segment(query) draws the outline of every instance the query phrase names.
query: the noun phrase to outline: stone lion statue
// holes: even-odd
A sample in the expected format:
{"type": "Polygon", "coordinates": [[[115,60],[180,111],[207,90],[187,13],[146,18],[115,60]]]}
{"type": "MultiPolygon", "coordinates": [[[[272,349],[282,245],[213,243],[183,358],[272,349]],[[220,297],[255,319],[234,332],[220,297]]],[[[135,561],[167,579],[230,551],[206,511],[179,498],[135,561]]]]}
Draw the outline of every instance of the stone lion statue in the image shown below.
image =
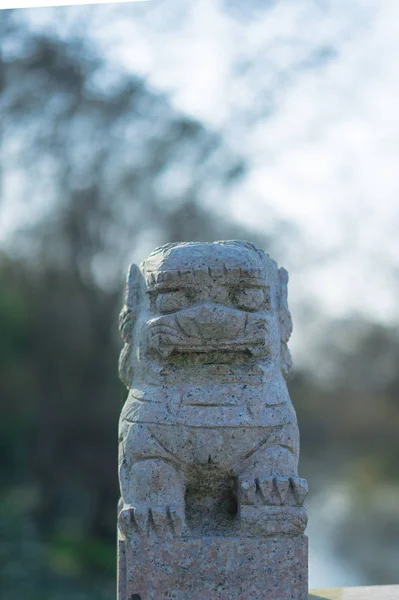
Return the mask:
{"type": "Polygon", "coordinates": [[[120,329],[124,344],[119,363],[120,376],[130,392],[121,412],[119,436],[119,473],[121,493],[118,521],[121,539],[132,533],[143,536],[187,536],[199,534],[250,535],[301,534],[305,528],[307,518],[303,502],[307,492],[306,480],[298,478],[299,435],[296,416],[285,381],[292,367],[287,343],[293,329],[287,302],[288,273],[260,249],[245,241],[222,241],[211,243],[176,243],[157,248],[139,267],[132,265],[128,274],[125,303],[120,316],[120,329]]]}

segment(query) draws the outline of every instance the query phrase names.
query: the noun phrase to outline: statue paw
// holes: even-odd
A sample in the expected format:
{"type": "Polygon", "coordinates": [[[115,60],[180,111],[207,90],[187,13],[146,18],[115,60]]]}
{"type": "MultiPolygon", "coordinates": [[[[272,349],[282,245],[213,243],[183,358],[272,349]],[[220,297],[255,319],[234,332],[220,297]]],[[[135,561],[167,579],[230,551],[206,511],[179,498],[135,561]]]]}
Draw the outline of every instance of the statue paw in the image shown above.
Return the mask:
{"type": "Polygon", "coordinates": [[[259,504],[263,505],[280,506],[284,505],[293,506],[302,506],[307,494],[308,488],[306,480],[300,478],[294,477],[266,476],[268,477],[257,476],[259,477],[241,479],[240,484],[240,500],[242,504],[249,505],[255,505],[259,504]]]}
{"type": "Polygon", "coordinates": [[[306,480],[301,478],[296,478],[292,477],[290,480],[291,487],[296,506],[302,506],[306,497],[308,493],[308,485],[306,480]]]}
{"type": "Polygon", "coordinates": [[[125,539],[131,531],[132,527],[133,515],[134,507],[125,507],[119,512],[118,519],[118,526],[120,531],[125,539]]]}
{"type": "Polygon", "coordinates": [[[118,521],[121,532],[126,537],[133,532],[143,536],[148,536],[152,530],[158,537],[181,537],[186,530],[184,505],[157,506],[139,505],[125,507],[120,511],[118,521]]]}

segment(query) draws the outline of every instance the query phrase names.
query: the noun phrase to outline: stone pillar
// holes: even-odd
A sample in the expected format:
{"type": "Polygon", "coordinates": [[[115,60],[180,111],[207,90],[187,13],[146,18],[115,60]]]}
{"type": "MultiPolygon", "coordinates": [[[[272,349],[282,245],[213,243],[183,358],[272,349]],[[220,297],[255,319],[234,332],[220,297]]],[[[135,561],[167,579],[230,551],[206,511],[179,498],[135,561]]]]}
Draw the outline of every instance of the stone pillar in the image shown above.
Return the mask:
{"type": "Polygon", "coordinates": [[[306,509],[302,506],[307,492],[306,481],[298,477],[299,435],[296,416],[285,381],[292,367],[287,343],[293,328],[287,302],[287,272],[249,242],[228,241],[211,243],[176,243],[157,248],[139,267],[132,265],[128,275],[125,303],[120,316],[120,330],[125,344],[120,356],[119,373],[130,392],[121,413],[119,432],[119,473],[121,498],[118,509],[118,600],[306,600],[308,595],[307,566],[306,509]]]}

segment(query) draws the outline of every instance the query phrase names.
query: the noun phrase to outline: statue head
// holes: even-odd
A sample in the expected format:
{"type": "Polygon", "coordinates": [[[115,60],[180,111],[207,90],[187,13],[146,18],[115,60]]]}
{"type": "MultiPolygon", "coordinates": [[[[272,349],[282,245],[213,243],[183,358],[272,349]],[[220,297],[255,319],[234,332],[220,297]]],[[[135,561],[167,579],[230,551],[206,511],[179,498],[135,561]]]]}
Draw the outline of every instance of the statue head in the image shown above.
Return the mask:
{"type": "Polygon", "coordinates": [[[134,376],[143,373],[143,363],[155,365],[158,371],[189,370],[212,364],[226,364],[244,369],[253,364],[261,363],[270,369],[280,369],[285,377],[289,374],[291,363],[287,343],[293,328],[287,302],[288,273],[267,255],[250,243],[242,241],[222,241],[210,243],[182,243],[168,244],[156,249],[139,267],[132,265],[128,273],[125,301],[120,317],[120,331],[125,344],[120,357],[120,378],[130,388],[134,376]]]}

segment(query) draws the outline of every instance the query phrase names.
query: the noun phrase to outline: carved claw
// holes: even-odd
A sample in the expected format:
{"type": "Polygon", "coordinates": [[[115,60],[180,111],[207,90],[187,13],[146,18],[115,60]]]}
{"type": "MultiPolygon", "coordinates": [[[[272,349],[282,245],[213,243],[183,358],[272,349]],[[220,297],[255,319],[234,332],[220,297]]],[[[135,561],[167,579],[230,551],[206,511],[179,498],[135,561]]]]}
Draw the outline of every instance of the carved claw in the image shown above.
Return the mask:
{"type": "Polygon", "coordinates": [[[290,478],[290,482],[292,487],[293,493],[294,498],[296,502],[295,502],[298,506],[302,506],[307,495],[308,491],[308,485],[305,479],[297,478],[290,478]]]}
{"type": "Polygon", "coordinates": [[[125,539],[132,531],[147,536],[152,527],[156,534],[160,538],[171,536],[181,537],[184,533],[186,529],[184,506],[172,506],[150,507],[146,505],[145,506],[127,507],[123,508],[119,514],[118,521],[119,527],[125,539]]]}
{"type": "Polygon", "coordinates": [[[280,504],[282,505],[286,504],[286,498],[290,488],[290,480],[286,478],[278,477],[273,478],[274,488],[276,490],[280,500],[280,504]]]}
{"type": "Polygon", "coordinates": [[[121,510],[118,517],[118,525],[121,532],[126,539],[132,527],[134,507],[126,507],[121,510]]]}
{"type": "Polygon", "coordinates": [[[253,505],[257,503],[257,487],[256,483],[254,479],[248,479],[240,481],[240,499],[243,504],[253,505]]]}
{"type": "Polygon", "coordinates": [[[260,477],[256,479],[257,486],[261,497],[264,503],[269,505],[273,505],[278,503],[279,496],[276,492],[274,478],[266,477],[260,477]]]}
{"type": "Polygon", "coordinates": [[[174,507],[170,507],[168,511],[174,532],[177,537],[181,537],[184,533],[186,529],[185,516],[184,511],[184,507],[172,506],[174,507]]]}
{"type": "Polygon", "coordinates": [[[147,507],[135,507],[133,515],[134,517],[134,521],[140,533],[147,533],[148,527],[149,511],[147,507]]]}
{"type": "Polygon", "coordinates": [[[152,518],[155,531],[159,537],[166,537],[171,535],[171,531],[168,517],[168,513],[167,508],[159,507],[149,509],[152,518]]]}
{"type": "Polygon", "coordinates": [[[271,476],[267,477],[257,477],[254,479],[249,479],[241,480],[240,485],[240,500],[243,505],[254,505],[259,504],[273,506],[302,506],[308,491],[307,482],[303,479],[291,477],[286,477],[271,476]]]}

